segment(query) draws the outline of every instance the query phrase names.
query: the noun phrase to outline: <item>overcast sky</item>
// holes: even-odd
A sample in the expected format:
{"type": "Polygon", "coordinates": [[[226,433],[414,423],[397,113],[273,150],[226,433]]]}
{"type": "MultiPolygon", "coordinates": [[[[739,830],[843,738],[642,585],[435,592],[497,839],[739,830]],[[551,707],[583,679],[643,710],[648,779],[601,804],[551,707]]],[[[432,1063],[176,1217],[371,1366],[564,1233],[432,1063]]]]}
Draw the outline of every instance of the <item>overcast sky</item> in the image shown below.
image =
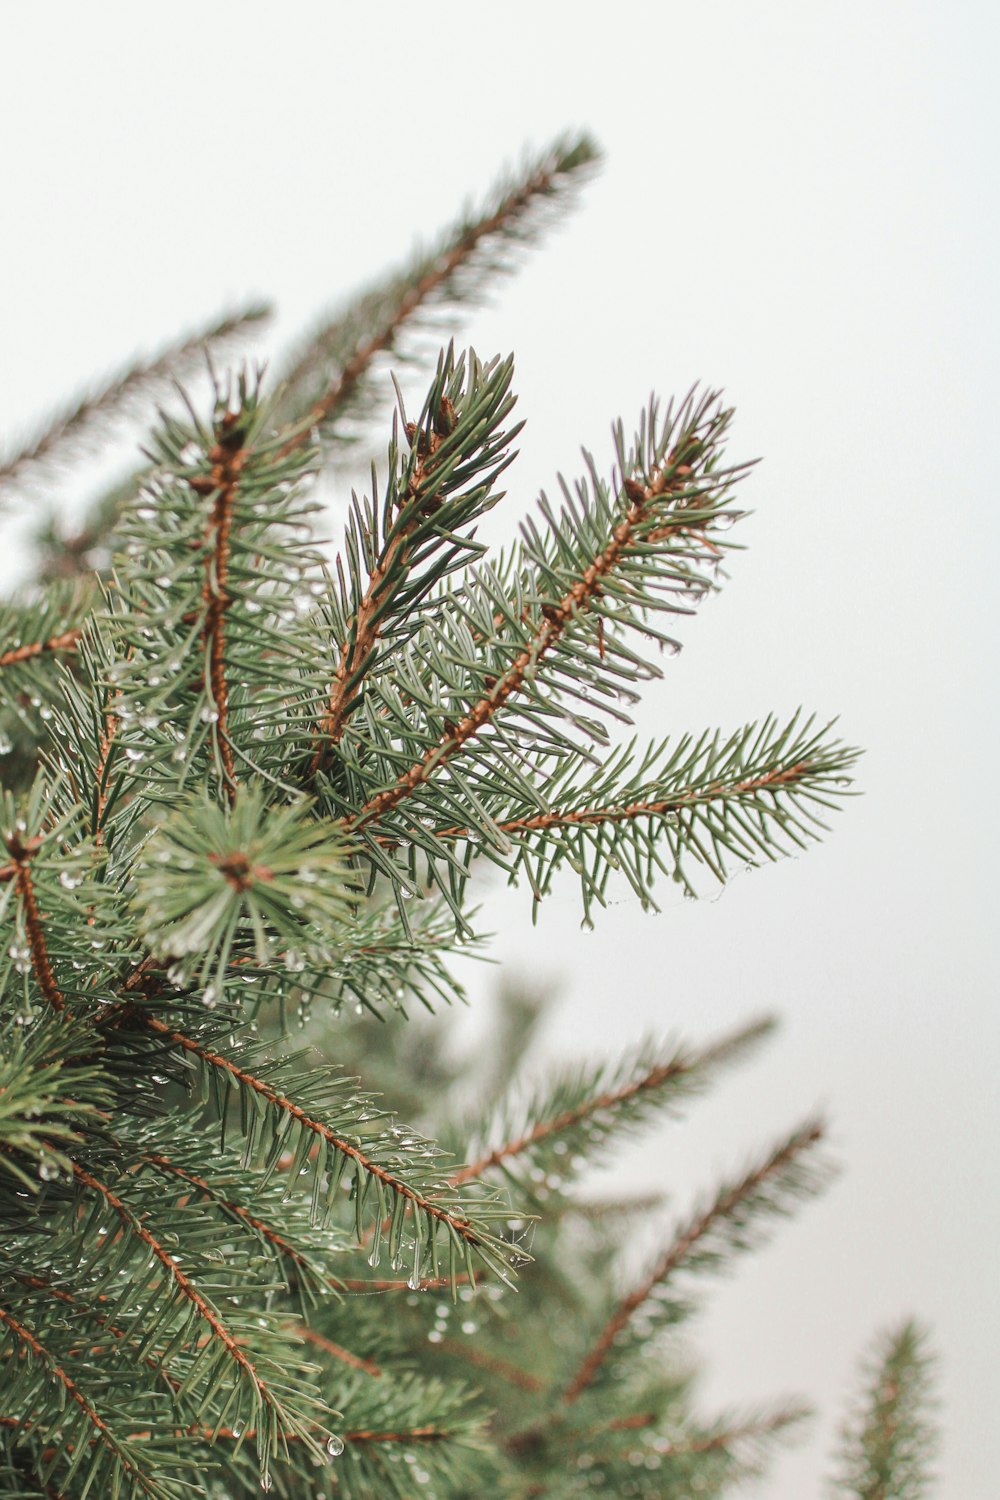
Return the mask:
{"type": "Polygon", "coordinates": [[[581,934],[575,893],[567,883],[531,933],[527,893],[487,892],[484,919],[506,964],[561,993],[546,1039],[553,1053],[605,1052],[651,1029],[704,1038],[766,1008],[785,1020],[770,1050],[630,1160],[628,1176],[686,1196],[821,1103],[832,1112],[841,1180],[715,1293],[700,1329],[706,1406],[803,1391],[824,1410],[811,1442],[781,1462],[764,1492],[778,1500],[814,1495],[859,1352],[876,1328],[912,1312],[928,1322],[941,1355],[946,1437],[941,1494],[983,1500],[996,1494],[999,1200],[996,1150],[1000,1061],[992,853],[997,833],[996,581],[997,215],[997,9],[982,3],[703,0],[698,4],[371,6],[174,3],[169,6],[36,4],[0,8],[0,389],[7,436],[87,379],[253,293],[275,297],[287,332],[396,259],[486,189],[501,165],[573,124],[594,130],[607,161],[575,216],[466,327],[480,353],[514,350],[525,430],[509,486],[508,525],[560,468],[576,473],[580,443],[609,459],[609,421],[635,418],[651,387],[669,396],[699,378],[724,387],[737,408],[733,453],[765,459],[745,488],[750,518],[727,587],[684,632],[684,650],[636,716],[651,737],[805,707],[840,718],[843,736],[865,747],[862,790],[824,845],[768,871],[740,875],[718,900],[687,904],[665,890],[662,915],[644,915],[624,886],[593,934],[581,934]]]}

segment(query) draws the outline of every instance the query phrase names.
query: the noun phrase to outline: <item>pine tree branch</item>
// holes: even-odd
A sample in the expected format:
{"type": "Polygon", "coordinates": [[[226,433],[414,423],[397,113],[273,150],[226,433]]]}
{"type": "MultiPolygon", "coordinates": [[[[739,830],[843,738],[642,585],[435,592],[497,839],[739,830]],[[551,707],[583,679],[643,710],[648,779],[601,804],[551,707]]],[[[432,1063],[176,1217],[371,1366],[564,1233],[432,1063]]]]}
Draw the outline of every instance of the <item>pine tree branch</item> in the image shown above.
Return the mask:
{"type": "MultiPolygon", "coordinates": [[[[84,1309],[100,1327],[106,1328],[114,1338],[123,1341],[131,1341],[133,1335],[85,1304],[80,1297],[39,1276],[15,1272],[15,1279],[32,1288],[43,1291],[45,1295],[73,1307],[84,1309]]],[[[152,1355],[146,1355],[143,1362],[151,1369],[176,1393],[180,1388],[181,1382],[173,1377],[164,1366],[161,1360],[152,1355]]],[[[107,1302],[111,1300],[105,1293],[97,1293],[98,1302],[107,1302]]]]}
{"type": "Polygon", "coordinates": [[[545,1140],[570,1130],[584,1121],[600,1115],[613,1116],[623,1106],[682,1082],[691,1084],[714,1067],[729,1060],[771,1029],[773,1022],[765,1020],[744,1028],[699,1053],[678,1051],[666,1061],[658,1063],[617,1088],[604,1089],[575,1105],[546,1118],[535,1109],[530,1112],[537,1120],[527,1131],[495,1147],[472,1163],[464,1166],[450,1176],[449,1182],[456,1186],[481,1177],[486,1171],[528,1151],[545,1140]]]}
{"type": "Polygon", "coordinates": [[[149,1152],[142,1157],[143,1161],[194,1186],[210,1200],[216,1203],[258,1233],[282,1255],[287,1257],[304,1270],[311,1271],[309,1260],[277,1230],[243,1206],[225,1197],[206,1180],[195,1173],[178,1165],[162,1154],[149,1152]]]}
{"type": "MultiPolygon", "coordinates": [[[[129,1457],[93,1404],[81,1390],[67,1372],[36,1335],[7,1310],[0,1306],[0,1321],[8,1327],[21,1344],[45,1365],[52,1377],[63,1389],[70,1400],[74,1402],[97,1435],[94,1441],[101,1443],[114,1457],[143,1493],[155,1500],[163,1493],[147,1479],[129,1457]]],[[[22,1418],[5,1417],[1,1419],[5,1425],[25,1426],[22,1418]]]]}
{"type": "Polygon", "coordinates": [[[379,1164],[348,1140],[338,1135],[322,1122],[312,1118],[290,1099],[232,1061],[164,1023],[158,1017],[143,1013],[142,1018],[145,1025],[211,1067],[226,1073],[242,1087],[249,1090],[297,1123],[304,1130],[323,1140],[340,1154],[405,1202],[412,1211],[446,1227],[450,1233],[492,1261],[499,1246],[493,1244],[463,1216],[452,1212],[421,1193],[379,1164]]]}
{"type": "Polygon", "coordinates": [[[295,1331],[302,1339],[327,1353],[333,1358],[373,1377],[380,1377],[383,1372],[375,1361],[357,1355],[308,1326],[296,1325],[295,1331]]]}
{"type": "Polygon", "coordinates": [[[778,1178],[804,1153],[810,1150],[823,1138],[823,1126],[817,1122],[810,1122],[794,1134],[736,1184],[720,1193],[709,1207],[686,1224],[643,1282],[621,1301],[601,1332],[563,1393],[563,1401],[570,1404],[576,1401],[591,1384],[620,1334],[638,1310],[669,1277],[691,1258],[698,1246],[720,1222],[729,1219],[742,1204],[754,1198],[770,1179],[778,1178]]]}
{"type": "Polygon", "coordinates": [[[930,1489],[930,1465],[938,1437],[931,1418],[930,1376],[933,1364],[923,1330],[911,1320],[879,1337],[866,1362],[864,1392],[842,1435],[837,1491],[850,1500],[921,1500],[930,1489]]]}
{"type": "Polygon", "coordinates": [[[12,865],[0,868],[0,881],[13,878],[23,909],[33,971],[46,1000],[55,1011],[65,1011],[65,1001],[56,982],[47,947],[42,919],[37,903],[29,861],[44,841],[38,836],[25,839],[16,830],[7,834],[5,841],[7,850],[12,859],[12,865]]]}
{"type": "MultiPolygon", "coordinates": [[[[437,295],[451,289],[458,275],[487,243],[510,235],[538,203],[567,188],[573,176],[596,160],[596,150],[585,137],[566,145],[556,145],[523,180],[507,191],[491,211],[459,228],[414,280],[406,274],[398,278],[387,295],[375,295],[376,327],[352,349],[333,380],[304,416],[297,419],[286,445],[287,452],[306,441],[316,425],[330,427],[351,401],[378,355],[395,349],[401,332],[437,295]]],[[[315,363],[317,348],[343,332],[337,325],[313,342],[285,375],[285,385],[293,389],[315,363]]]]}
{"type": "MultiPolygon", "coordinates": [[[[496,679],[487,694],[474,703],[457,723],[450,726],[439,744],[432,746],[391,785],[377,793],[346,824],[350,830],[359,830],[382,817],[440,768],[484,727],[523,685],[529,669],[534,669],[557,642],[569,624],[603,592],[603,580],[612,572],[653,502],[669,493],[682,493],[694,469],[672,453],[665,464],[653,472],[645,484],[627,477],[622,485],[630,504],[606,546],[594,556],[589,565],[557,602],[542,605],[540,623],[528,643],[520,650],[504,673],[496,679]]],[[[660,526],[647,540],[663,541],[668,537],[701,536],[708,518],[699,523],[683,519],[660,526]]]]}
{"type": "Polygon", "coordinates": [[[63,632],[45,640],[30,642],[0,653],[0,668],[18,664],[50,653],[75,650],[83,632],[82,627],[78,627],[63,632]]]}
{"type": "Polygon", "coordinates": [[[258,1375],[252,1362],[211,1306],[165,1248],[137,1217],[129,1206],[108,1186],[77,1163],[73,1163],[73,1172],[76,1179],[102,1198],[121,1221],[127,1232],[141,1240],[163,1268],[181,1296],[191,1304],[200,1318],[249,1382],[262,1401],[280,1418],[283,1410],[268,1386],[258,1375]]]}
{"type": "Polygon", "coordinates": [[[81,397],[77,403],[53,417],[45,428],[34,438],[0,462],[0,488],[15,480],[24,469],[49,459],[62,447],[78,438],[95,419],[114,417],[131,397],[170,378],[176,378],[215,345],[227,342],[269,316],[270,309],[261,303],[222,318],[209,327],[165,348],[150,360],[131,365],[114,376],[102,387],[81,397]]]}
{"type": "MultiPolygon", "coordinates": [[[[722,799],[733,799],[796,784],[804,780],[812,769],[810,761],[801,761],[791,766],[779,768],[730,783],[720,782],[667,797],[635,801],[618,806],[571,808],[556,808],[546,812],[497,822],[495,826],[500,832],[508,835],[567,828],[631,822],[646,817],[658,817],[722,799]]],[[[460,825],[454,825],[435,831],[438,838],[467,839],[471,829],[460,825]]]]}
{"type": "Polygon", "coordinates": [[[369,577],[368,584],[342,644],[339,664],[331,686],[327,711],[320,727],[322,742],[315,753],[309,772],[314,773],[328,747],[338,744],[345,726],[353,682],[373,653],[380,634],[379,620],[393,574],[403,577],[408,567],[414,535],[424,516],[438,504],[438,495],[433,487],[422,493],[434,455],[455,423],[455,410],[450,400],[443,396],[436,421],[438,428],[427,436],[425,454],[417,444],[417,429],[411,426],[408,434],[418,453],[407,488],[409,499],[420,499],[420,509],[415,508],[409,520],[399,524],[388,539],[369,577]]]}

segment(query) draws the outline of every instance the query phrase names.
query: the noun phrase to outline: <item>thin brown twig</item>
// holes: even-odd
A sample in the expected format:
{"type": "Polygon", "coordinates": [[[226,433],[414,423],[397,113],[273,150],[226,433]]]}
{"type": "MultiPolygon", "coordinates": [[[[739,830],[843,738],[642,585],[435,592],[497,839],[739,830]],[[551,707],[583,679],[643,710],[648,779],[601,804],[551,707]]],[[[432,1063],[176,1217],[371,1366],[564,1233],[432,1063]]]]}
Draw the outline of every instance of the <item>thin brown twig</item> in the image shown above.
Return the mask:
{"type": "Polygon", "coordinates": [[[297,1325],[293,1330],[307,1342],[314,1345],[338,1360],[373,1377],[380,1377],[382,1372],[379,1366],[372,1360],[355,1354],[310,1327],[297,1325]]]}
{"type": "Polygon", "coordinates": [[[76,649],[83,632],[82,626],[68,630],[44,640],[31,642],[0,653],[0,668],[20,663],[51,652],[76,649]]]}
{"type": "Polygon", "coordinates": [[[223,1055],[210,1050],[151,1015],[143,1014],[145,1024],[180,1047],[212,1066],[227,1072],[242,1086],[248,1088],[297,1121],[300,1126],[326,1142],[400,1197],[406,1199],[412,1209],[426,1214],[446,1226],[468,1244],[475,1247],[483,1243],[482,1237],[465,1218],[450,1212],[435,1201],[422,1195],[321,1122],[313,1119],[299,1106],[258,1078],[242,1069],[223,1055]]]}
{"type": "Polygon", "coordinates": [[[436,1347],[438,1351],[451,1355],[500,1378],[527,1391],[537,1392],[545,1389],[545,1381],[507,1360],[479,1349],[473,1344],[447,1338],[441,1340],[436,1347]]]}
{"type": "Polygon", "coordinates": [[[46,1000],[58,1012],[65,1011],[65,1001],[58,987],[47,948],[42,918],[38,906],[30,869],[30,860],[43,842],[39,837],[24,839],[15,830],[6,837],[6,846],[14,867],[13,879],[24,910],[25,927],[29,944],[32,966],[39,985],[46,1000]]]}
{"type": "Polygon", "coordinates": [[[214,733],[224,774],[225,789],[230,804],[234,803],[237,783],[234,758],[229,739],[228,708],[228,684],[225,668],[225,617],[230,601],[227,586],[232,516],[238,482],[247,454],[242,444],[241,413],[227,412],[222,419],[216,442],[207,454],[212,466],[209,475],[197,476],[189,482],[198,494],[216,496],[206,531],[205,576],[202,591],[205,612],[203,636],[207,652],[209,683],[215,714],[214,733]]]}
{"type": "MultiPolygon", "coordinates": [[[[449,726],[440,742],[432,746],[391,785],[374,795],[347,824],[348,829],[361,829],[390,811],[473,737],[523,684],[526,675],[556,643],[571,620],[588,607],[601,590],[603,578],[614,568],[652,501],[674,487],[681,488],[693,470],[688,464],[675,465],[668,483],[666,469],[655,472],[647,486],[628,478],[623,485],[631,503],[609,542],[557,603],[542,605],[542,618],[533,636],[505,671],[457,724],[449,726]]],[[[693,531],[690,521],[679,521],[658,529],[662,534],[681,535],[693,531]]]]}
{"type": "Polygon", "coordinates": [[[105,1184],[78,1164],[74,1162],[73,1171],[78,1180],[104,1199],[129,1231],[144,1242],[165,1270],[184,1298],[190,1302],[239,1368],[248,1376],[267,1404],[274,1404],[268,1388],[257,1374],[251,1361],[241,1348],[238,1341],[226,1328],[212,1308],[172,1257],[125,1203],[105,1184]]]}
{"type": "MultiPolygon", "coordinates": [[[[55,1358],[49,1352],[34,1333],[14,1317],[9,1311],[0,1306],[0,1321],[7,1325],[24,1346],[29,1349],[43,1362],[66,1392],[68,1397],[81,1409],[98,1434],[98,1440],[113,1452],[126,1471],[132,1475],[145,1493],[152,1496],[156,1493],[137,1467],[125,1456],[106,1423],[93,1405],[55,1358]]],[[[3,1425],[26,1426],[18,1418],[2,1418],[3,1425]]]]}
{"type": "Polygon", "coordinates": [[[616,1339],[638,1309],[687,1257],[693,1248],[717,1220],[728,1216],[744,1198],[801,1152],[821,1139],[823,1132],[821,1124],[812,1123],[785,1142],[755,1169],[688,1223],[679,1233],[644,1281],[623,1299],[608,1321],[564,1392],[562,1400],[571,1404],[590,1386],[616,1339]]]}
{"type": "Polygon", "coordinates": [[[304,417],[296,422],[296,429],[281,452],[283,456],[303,444],[316,424],[329,421],[348,399],[372,362],[379,354],[392,348],[397,335],[403,326],[432,295],[468,260],[483,241],[505,229],[537,199],[552,189],[557,173],[550,168],[541,168],[517,189],[506,196],[491,215],[470,226],[418,281],[404,293],[384,326],[353,353],[329,388],[304,417]]]}

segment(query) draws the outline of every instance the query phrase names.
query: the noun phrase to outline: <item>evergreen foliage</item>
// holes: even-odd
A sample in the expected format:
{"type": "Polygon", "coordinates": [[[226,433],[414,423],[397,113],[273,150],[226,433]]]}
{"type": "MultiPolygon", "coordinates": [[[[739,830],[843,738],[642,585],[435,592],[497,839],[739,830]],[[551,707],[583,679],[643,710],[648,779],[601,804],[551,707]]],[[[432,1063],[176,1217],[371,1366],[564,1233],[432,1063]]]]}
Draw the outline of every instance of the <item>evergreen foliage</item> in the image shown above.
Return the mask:
{"type": "MultiPolygon", "coordinates": [[[[691,1208],[630,1290],[621,1258],[648,1203],[588,1201],[579,1179],[633,1131],[676,1113],[767,1033],[765,1021],[701,1050],[652,1041],[612,1063],[564,1070],[524,1098],[514,1078],[538,1014],[523,996],[504,1008],[499,1046],[481,1066],[455,1064],[405,1012],[461,997],[449,960],[478,942],[468,883],[483,861],[528,885],[534,910],[565,867],[578,879],[587,922],[617,881],[649,905],[663,876],[689,892],[809,843],[848,790],[855,753],[807,718],[683,736],[652,746],[614,738],[640,686],[660,676],[684,620],[720,582],[746,466],[726,454],[732,414],[714,391],[646,407],[630,439],[619,422],[607,459],[538,504],[513,548],[491,559],[475,532],[514,456],[513,362],[443,349],[412,421],[398,393],[386,456],[349,508],[343,543],[331,567],[316,538],[313,484],[329,453],[361,432],[384,360],[416,358],[428,330],[487,285],[570,198],[595,157],[585,138],[557,144],[428,252],[368,291],[302,344],[273,388],[247,369],[214,382],[209,410],[192,399],[159,414],[141,467],[101,497],[81,534],[45,533],[40,576],[0,613],[0,928],[0,1495],[24,1497],[347,1496],[720,1495],[754,1472],[803,1411],[794,1403],[701,1419],[675,1341],[707,1274],[721,1270],[827,1179],[819,1122],[798,1125],[691,1208]]],[[[253,308],[96,387],[0,464],[7,492],[96,435],[138,397],[257,320],[253,308]]],[[[858,1443],[866,1462],[903,1475],[896,1490],[849,1477],[860,1497],[915,1494],[914,1444],[888,1433],[884,1381],[858,1443]]],[[[890,1352],[907,1381],[913,1341],[890,1352]]]]}

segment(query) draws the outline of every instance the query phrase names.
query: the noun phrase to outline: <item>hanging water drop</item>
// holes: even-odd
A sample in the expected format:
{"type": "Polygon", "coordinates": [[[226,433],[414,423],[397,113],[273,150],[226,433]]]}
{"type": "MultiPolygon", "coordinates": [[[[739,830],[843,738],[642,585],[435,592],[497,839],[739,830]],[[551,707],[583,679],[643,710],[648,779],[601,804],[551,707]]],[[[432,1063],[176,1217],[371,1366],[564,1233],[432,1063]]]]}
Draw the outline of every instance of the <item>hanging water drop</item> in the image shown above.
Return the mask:
{"type": "Polygon", "coordinates": [[[202,998],[202,1005],[209,1009],[214,1008],[217,1003],[219,996],[217,987],[213,984],[209,984],[204,990],[202,998]]]}
{"type": "Polygon", "coordinates": [[[331,1434],[326,1441],[326,1452],[331,1459],[341,1456],[345,1450],[345,1444],[343,1440],[339,1435],[331,1434]]]}
{"type": "Polygon", "coordinates": [[[207,703],[202,708],[199,715],[200,720],[204,723],[209,724],[217,723],[219,719],[219,712],[213,704],[207,703]]]}

